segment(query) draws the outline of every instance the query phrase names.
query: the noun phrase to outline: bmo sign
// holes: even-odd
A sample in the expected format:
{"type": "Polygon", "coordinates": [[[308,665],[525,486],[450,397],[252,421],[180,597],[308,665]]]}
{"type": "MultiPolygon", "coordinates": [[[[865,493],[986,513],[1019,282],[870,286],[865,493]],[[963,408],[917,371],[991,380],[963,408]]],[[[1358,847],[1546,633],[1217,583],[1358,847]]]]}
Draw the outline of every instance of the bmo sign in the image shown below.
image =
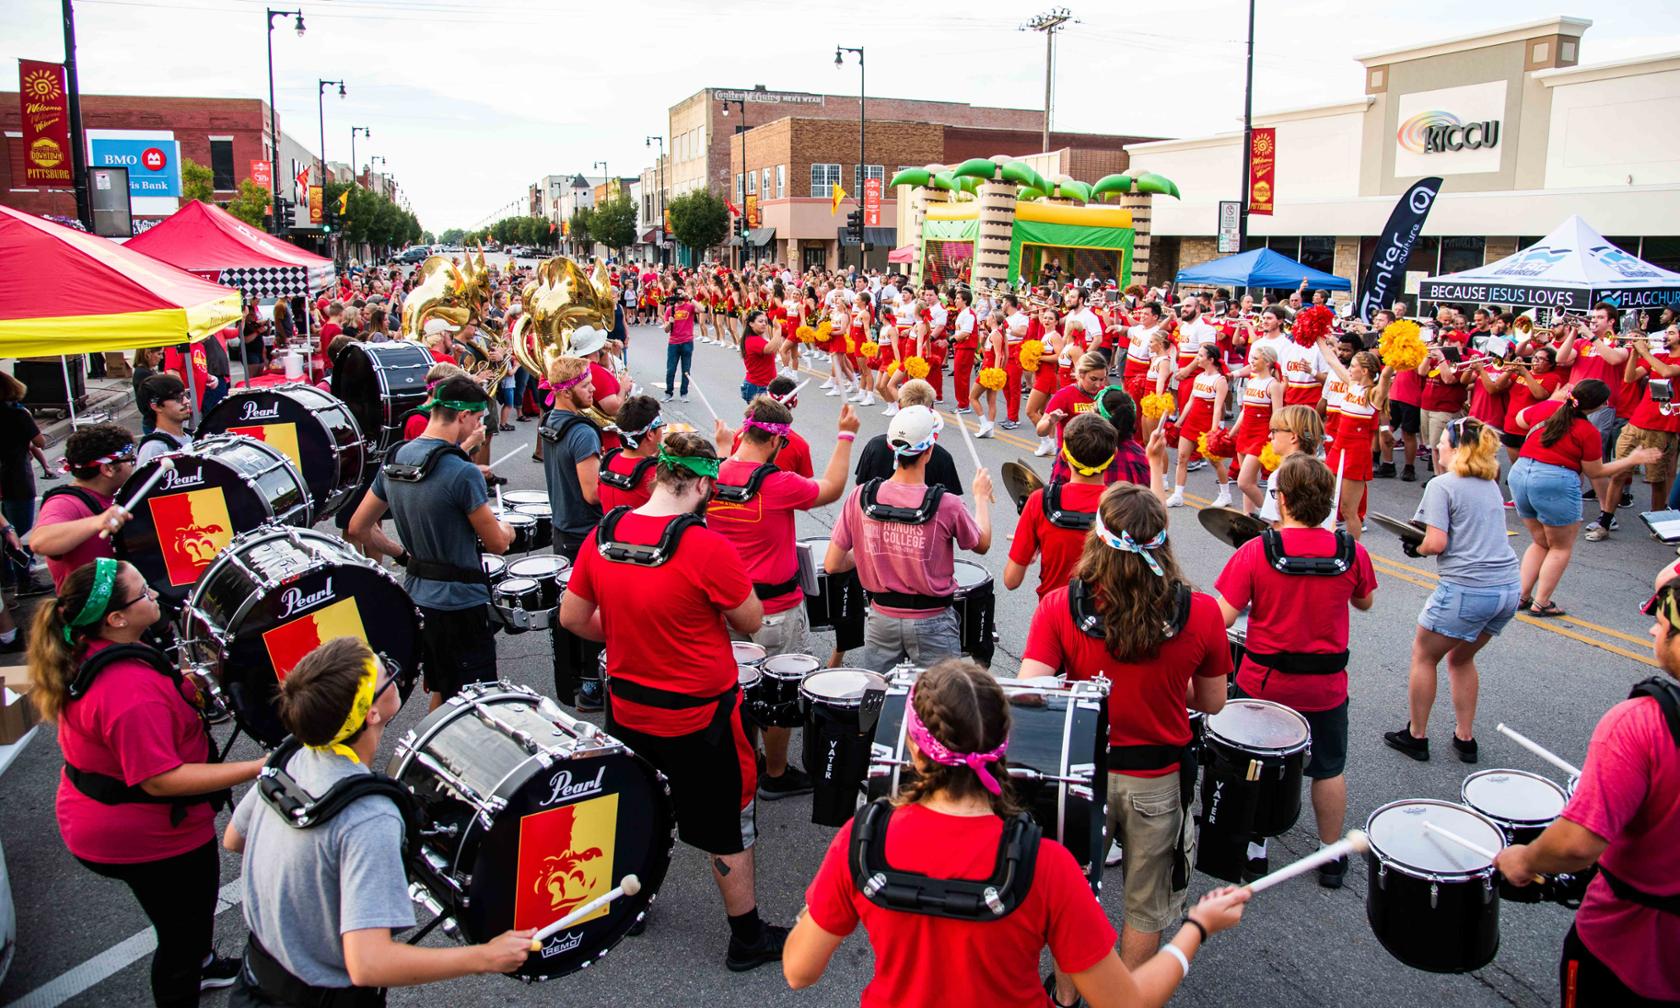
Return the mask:
{"type": "Polygon", "coordinates": [[[1401,95],[1397,102],[1397,122],[1395,138],[1395,175],[1399,177],[1497,172],[1501,166],[1501,126],[1506,117],[1506,81],[1500,81],[1401,95]]]}
{"type": "Polygon", "coordinates": [[[121,167],[127,169],[133,213],[141,214],[171,213],[176,209],[181,191],[179,146],[172,132],[161,131],[88,130],[89,164],[95,167],[121,167]]]}

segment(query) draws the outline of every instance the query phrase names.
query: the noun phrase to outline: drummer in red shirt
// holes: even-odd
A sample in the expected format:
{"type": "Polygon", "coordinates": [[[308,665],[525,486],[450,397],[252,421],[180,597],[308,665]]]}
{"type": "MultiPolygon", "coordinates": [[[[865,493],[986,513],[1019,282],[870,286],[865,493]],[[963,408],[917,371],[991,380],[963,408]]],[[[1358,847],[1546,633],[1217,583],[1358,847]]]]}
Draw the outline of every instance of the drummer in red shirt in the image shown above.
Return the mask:
{"type": "Polygon", "coordinates": [[[616,418],[617,436],[621,446],[603,453],[599,469],[599,494],[603,511],[621,506],[638,507],[646,503],[651,495],[654,482],[654,469],[666,422],[660,411],[660,403],[650,395],[634,395],[624,400],[616,418]]]}
{"type": "MultiPolygon", "coordinates": [[[[750,403],[739,435],[718,419],[715,438],[720,449],[735,445],[733,453],[721,465],[713,497],[707,508],[708,525],[735,545],[753,580],[753,591],[763,604],[763,625],[748,637],[763,647],[768,656],[809,653],[809,629],[799,577],[795,529],[796,513],[836,502],[846,489],[852,447],[860,422],[849,404],[842,406],[834,450],[820,482],[780,468],[772,460],[782,449],[791,430],[792,415],[786,406],[766,394],[750,403]]],[[[766,801],[810,792],[810,778],[787,762],[790,728],[765,727],[765,772],[757,794],[766,801]]]]}
{"type": "Polygon", "coordinates": [[[120,529],[130,516],[115,504],[115,494],[134,472],[137,449],[132,433],[116,424],[99,424],[78,429],[66,441],[64,462],[73,481],[50,490],[44,495],[29,541],[32,551],[44,557],[54,585],[61,588],[69,573],[99,557],[115,557],[113,537],[99,538],[103,529],[120,529]]]}
{"type": "MultiPolygon", "coordinates": [[[[607,346],[608,332],[585,324],[573,331],[570,354],[587,360],[594,390],[594,406],[609,417],[616,415],[623,402],[622,386],[629,374],[621,370],[615,373],[609,366],[611,359],[607,346]]],[[[602,431],[602,446],[604,450],[618,446],[616,434],[610,430],[602,431]]]]}
{"type": "Polygon", "coordinates": [[[1066,426],[1061,459],[1070,463],[1070,478],[1064,482],[1052,481],[1047,487],[1033,491],[1026,501],[1018,523],[1003,576],[1004,586],[1012,591],[1021,585],[1035,556],[1040,556],[1041,577],[1036,591],[1040,598],[1059,587],[1065,587],[1087,541],[1106,482],[1104,477],[1115,461],[1116,435],[1113,425],[1093,412],[1076,416],[1066,426]]]}
{"type": "Polygon", "coordinates": [[[661,445],[654,494],[640,509],[611,511],[583,542],[558,617],[566,631],[606,644],[610,695],[608,730],[667,776],[681,840],[707,853],[729,919],[730,939],[724,964],[736,973],[779,960],[788,929],[762,922],[757,910],[753,848],[756,838],[756,761],[737,712],[741,700],[729,630],[749,635],[760,628],[763,610],[745,566],[732,542],[704,526],[703,518],[721,464],[710,442],[695,433],[669,434],[661,445]]]}
{"type": "MultiPolygon", "coordinates": [[[[1014,907],[1001,918],[901,909],[859,889],[851,863],[855,818],[830,843],[784,955],[784,976],[794,990],[816,984],[844,939],[862,922],[874,952],[874,972],[860,999],[865,1008],[942,1008],[974,1005],[1043,1008],[1047,998],[1036,974],[1044,947],[1092,1008],[1164,1005],[1187,973],[1190,960],[1206,938],[1239,922],[1249,891],[1230,887],[1212,892],[1193,908],[1165,948],[1136,968],[1125,966],[1114,950],[1115,933],[1068,850],[1053,840],[1028,836],[1033,866],[1027,885],[1005,887],[1004,898],[1014,907]]],[[[1004,844],[1020,835],[1022,818],[1008,773],[1009,705],[995,679],[972,662],[947,659],[919,676],[907,707],[910,757],[917,771],[897,795],[859,813],[877,820],[884,834],[878,856],[906,885],[925,890],[955,881],[976,888],[997,876],[1004,844]]]]}
{"type": "MultiPolygon", "coordinates": [[[[1336,485],[1334,473],[1318,458],[1300,453],[1286,457],[1273,476],[1281,520],[1277,530],[1265,533],[1240,547],[1214,583],[1227,627],[1247,609],[1246,652],[1237,673],[1237,695],[1273,701],[1301,713],[1310,724],[1312,748],[1305,775],[1312,779],[1311,794],[1321,844],[1329,845],[1342,838],[1346,806],[1345,760],[1347,751],[1349,607],[1369,611],[1377,584],[1366,549],[1345,533],[1320,528],[1330,513],[1336,485]]],[[[1340,889],[1348,865],[1345,856],[1318,869],[1320,885],[1340,889]]],[[[1264,874],[1264,843],[1249,843],[1251,874],[1264,874]]]]}
{"type": "MultiPolygon", "coordinates": [[[[1193,738],[1186,707],[1215,714],[1224,704],[1231,653],[1219,607],[1212,596],[1191,590],[1177,566],[1167,535],[1167,510],[1149,489],[1131,484],[1117,484],[1102,493],[1098,525],[1086,541],[1074,577],[1043,596],[1033,616],[1020,672],[1022,678],[1061,675],[1074,680],[1108,678],[1109,769],[1107,839],[1122,848],[1125,906],[1120,955],[1128,967],[1137,968],[1157,952],[1160,933],[1182,914],[1187,888],[1191,832],[1186,823],[1195,765],[1186,750],[1193,738]]],[[[1070,988],[1064,982],[1058,1000],[1069,1000],[1070,988]]]]}

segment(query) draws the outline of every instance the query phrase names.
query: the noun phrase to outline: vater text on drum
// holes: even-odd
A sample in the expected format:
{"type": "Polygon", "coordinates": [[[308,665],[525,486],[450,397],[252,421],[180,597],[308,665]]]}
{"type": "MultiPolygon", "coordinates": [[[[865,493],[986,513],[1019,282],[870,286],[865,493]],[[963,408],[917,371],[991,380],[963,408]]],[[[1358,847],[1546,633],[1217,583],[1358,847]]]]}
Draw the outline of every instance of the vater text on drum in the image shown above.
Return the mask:
{"type": "Polygon", "coordinates": [[[287,589],[282,595],[283,611],[280,618],[285,619],[308,610],[317,604],[333,597],[332,579],[329,577],[321,588],[305,596],[300,588],[294,587],[287,589]]]}
{"type": "Polygon", "coordinates": [[[205,474],[202,468],[189,474],[183,472],[178,464],[177,467],[168,471],[164,477],[161,484],[162,488],[167,490],[179,487],[202,486],[205,481],[205,474]]]}
{"type": "Polygon", "coordinates": [[[561,769],[550,781],[551,795],[540,804],[545,807],[564,800],[571,800],[602,792],[606,768],[602,765],[593,779],[573,784],[571,770],[561,769]]]}
{"type": "Polygon", "coordinates": [[[261,408],[255,400],[251,399],[245,402],[240,416],[242,420],[279,419],[280,404],[277,400],[267,408],[261,408]]]}

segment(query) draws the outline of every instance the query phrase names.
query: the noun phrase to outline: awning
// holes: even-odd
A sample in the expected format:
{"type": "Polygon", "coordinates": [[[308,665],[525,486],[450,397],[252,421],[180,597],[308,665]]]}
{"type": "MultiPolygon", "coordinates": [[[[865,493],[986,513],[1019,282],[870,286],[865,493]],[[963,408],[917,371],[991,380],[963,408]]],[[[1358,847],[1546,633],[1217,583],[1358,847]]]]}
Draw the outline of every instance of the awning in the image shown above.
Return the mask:
{"type": "MultiPolygon", "coordinates": [[[[863,232],[863,241],[875,246],[893,246],[896,241],[896,227],[864,227],[863,232]]],[[[842,246],[856,247],[857,242],[849,240],[845,227],[838,227],[837,232],[837,239],[842,246]]]]}
{"type": "Polygon", "coordinates": [[[905,245],[891,251],[888,256],[888,263],[909,263],[914,261],[915,255],[915,245],[905,245]]]}
{"type": "Polygon", "coordinates": [[[334,262],[260,231],[221,209],[199,201],[187,201],[176,213],[126,243],[130,248],[193,273],[242,290],[255,299],[301,296],[336,285],[334,262]]]}
{"type": "Polygon", "coordinates": [[[646,230],[637,240],[637,244],[650,244],[648,245],[660,244],[664,241],[664,237],[658,228],[646,230]]]}
{"type": "MultiPolygon", "coordinates": [[[[767,245],[774,239],[775,231],[774,226],[764,228],[749,229],[747,233],[747,242],[749,246],[760,247],[767,245]]],[[[725,245],[732,247],[738,247],[742,244],[739,235],[729,238],[725,245]]]]}

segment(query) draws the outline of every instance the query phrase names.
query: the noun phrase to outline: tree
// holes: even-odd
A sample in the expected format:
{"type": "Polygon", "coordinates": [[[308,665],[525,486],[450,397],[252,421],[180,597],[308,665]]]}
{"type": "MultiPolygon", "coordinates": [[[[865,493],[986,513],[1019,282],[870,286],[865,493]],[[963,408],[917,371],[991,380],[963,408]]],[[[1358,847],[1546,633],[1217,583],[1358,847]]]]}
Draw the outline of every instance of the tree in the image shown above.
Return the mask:
{"type": "MultiPolygon", "coordinates": [[[[432,232],[428,230],[420,230],[418,236],[418,241],[428,245],[437,243],[437,236],[432,232]]],[[[416,219],[415,224],[416,229],[418,229],[418,223],[416,219]]]]}
{"type": "Polygon", "coordinates": [[[595,240],[622,254],[624,248],[634,243],[636,239],[636,209],[628,195],[621,194],[591,211],[589,221],[591,234],[595,240]]]}
{"type": "Polygon", "coordinates": [[[264,228],[267,214],[272,204],[270,191],[250,179],[243,179],[240,184],[238,196],[226,203],[224,208],[235,217],[254,227],[264,228]]]}
{"type": "Polygon", "coordinates": [[[698,189],[671,200],[667,207],[673,235],[681,242],[700,254],[721,243],[728,234],[728,210],[723,200],[704,189],[698,189]]]}
{"type": "Polygon", "coordinates": [[[466,235],[464,230],[460,228],[449,228],[439,234],[437,243],[446,245],[461,244],[466,235]]]}
{"type": "Polygon", "coordinates": [[[593,241],[591,230],[590,210],[580,207],[575,210],[569,221],[569,239],[581,249],[586,249],[593,241]]]}
{"type": "Polygon", "coordinates": [[[181,164],[182,186],[182,199],[213,203],[214,186],[214,174],[211,168],[197,163],[188,158],[183,158],[181,164]]]}

